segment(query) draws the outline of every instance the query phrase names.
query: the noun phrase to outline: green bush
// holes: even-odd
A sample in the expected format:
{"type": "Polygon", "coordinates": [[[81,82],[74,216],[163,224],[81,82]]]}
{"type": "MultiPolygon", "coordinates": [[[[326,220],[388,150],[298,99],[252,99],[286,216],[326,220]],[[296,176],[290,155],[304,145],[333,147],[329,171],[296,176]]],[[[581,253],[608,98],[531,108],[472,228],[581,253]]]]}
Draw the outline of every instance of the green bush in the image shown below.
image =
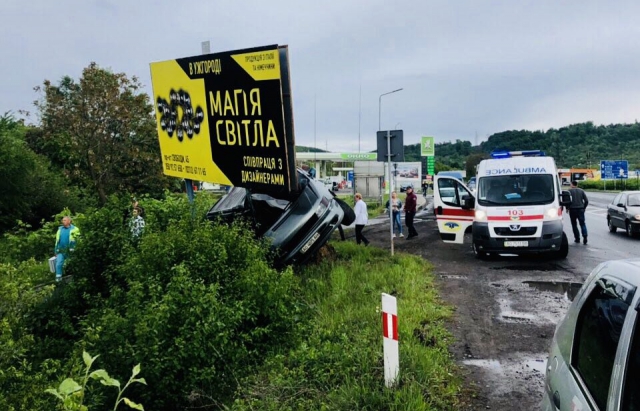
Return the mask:
{"type": "Polygon", "coordinates": [[[30,353],[37,348],[33,335],[23,322],[24,318],[34,306],[51,294],[52,287],[34,288],[30,276],[23,273],[38,270],[39,266],[35,261],[31,260],[15,266],[8,264],[0,264],[0,409],[12,411],[26,411],[46,409],[53,409],[53,401],[43,395],[39,395],[54,378],[61,368],[60,362],[51,359],[41,362],[35,362],[30,360],[30,353]]]}
{"type": "MultiPolygon", "coordinates": [[[[633,177],[626,180],[616,180],[618,181],[607,180],[606,182],[603,180],[586,180],[578,182],[578,186],[586,190],[605,190],[609,191],[636,190],[640,190],[638,180],[637,178],[633,177]]],[[[568,189],[568,187],[564,187],[564,189],[568,189]]]]}
{"type": "Polygon", "coordinates": [[[151,389],[140,392],[134,388],[131,395],[151,409],[173,410],[196,405],[204,398],[215,398],[221,402],[229,400],[237,388],[237,381],[243,378],[272,353],[288,349],[299,339],[298,323],[302,310],[297,301],[299,293],[298,281],[290,269],[279,272],[270,267],[268,245],[254,239],[252,233],[244,225],[216,225],[200,218],[211,205],[210,198],[199,196],[194,206],[181,197],[169,197],[166,201],[144,200],[146,227],[140,242],[133,243],[128,229],[121,219],[126,201],[111,200],[107,206],[80,220],[82,234],[81,241],[69,262],[67,273],[74,275],[71,283],[57,289],[53,295],[33,310],[30,319],[39,349],[32,354],[36,359],[53,358],[70,361],[75,346],[100,354],[105,367],[117,377],[124,377],[135,363],[145,363],[145,376],[151,389]]]}

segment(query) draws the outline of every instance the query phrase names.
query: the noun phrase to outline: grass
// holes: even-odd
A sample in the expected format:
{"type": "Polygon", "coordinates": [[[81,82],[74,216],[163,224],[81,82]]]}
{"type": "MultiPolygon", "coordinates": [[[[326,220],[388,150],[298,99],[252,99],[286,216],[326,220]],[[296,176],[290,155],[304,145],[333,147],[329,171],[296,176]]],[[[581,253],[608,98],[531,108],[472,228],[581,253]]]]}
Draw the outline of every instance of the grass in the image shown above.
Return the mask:
{"type": "Polygon", "coordinates": [[[384,251],[370,247],[359,247],[351,242],[340,242],[333,244],[338,254],[338,260],[305,269],[301,274],[304,292],[303,299],[310,311],[310,317],[298,348],[268,360],[265,367],[244,384],[234,409],[292,410],[452,410],[457,406],[461,385],[454,363],[448,351],[452,338],[443,325],[451,315],[451,308],[443,304],[435,290],[431,265],[418,257],[401,254],[391,257],[384,251]],[[380,307],[382,292],[395,295],[398,301],[400,356],[400,373],[397,386],[391,390],[384,387],[381,318],[380,307]]]}

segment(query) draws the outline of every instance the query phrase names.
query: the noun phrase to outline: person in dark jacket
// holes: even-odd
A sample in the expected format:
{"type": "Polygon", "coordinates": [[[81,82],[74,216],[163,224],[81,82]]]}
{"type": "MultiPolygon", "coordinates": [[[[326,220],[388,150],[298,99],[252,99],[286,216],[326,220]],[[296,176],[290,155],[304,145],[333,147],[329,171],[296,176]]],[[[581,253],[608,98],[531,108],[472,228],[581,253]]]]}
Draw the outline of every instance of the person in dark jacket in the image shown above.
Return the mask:
{"type": "Polygon", "coordinates": [[[405,214],[405,220],[408,230],[408,234],[407,239],[410,239],[414,237],[419,236],[415,228],[413,223],[416,212],[417,201],[417,197],[413,190],[413,186],[409,185],[406,190],[406,196],[404,208],[405,214]]]}
{"type": "Polygon", "coordinates": [[[578,187],[577,181],[572,181],[569,191],[571,195],[572,201],[571,205],[569,207],[569,213],[574,235],[574,240],[576,243],[580,243],[580,233],[579,233],[577,224],[579,222],[584,244],[587,244],[588,233],[585,221],[585,210],[589,202],[586,193],[578,187]]]}

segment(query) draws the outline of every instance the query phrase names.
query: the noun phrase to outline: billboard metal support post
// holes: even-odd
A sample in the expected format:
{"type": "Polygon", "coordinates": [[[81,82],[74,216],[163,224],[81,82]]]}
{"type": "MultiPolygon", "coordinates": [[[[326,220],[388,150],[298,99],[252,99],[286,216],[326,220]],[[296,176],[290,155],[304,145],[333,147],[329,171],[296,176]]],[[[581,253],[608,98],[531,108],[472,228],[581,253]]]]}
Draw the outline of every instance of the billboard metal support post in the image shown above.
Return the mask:
{"type": "MultiPolygon", "coordinates": [[[[193,203],[194,199],[193,181],[190,179],[185,179],[185,183],[187,196],[190,202],[193,203]]],[[[201,43],[201,54],[209,54],[210,52],[210,43],[209,41],[205,41],[201,43]]]]}

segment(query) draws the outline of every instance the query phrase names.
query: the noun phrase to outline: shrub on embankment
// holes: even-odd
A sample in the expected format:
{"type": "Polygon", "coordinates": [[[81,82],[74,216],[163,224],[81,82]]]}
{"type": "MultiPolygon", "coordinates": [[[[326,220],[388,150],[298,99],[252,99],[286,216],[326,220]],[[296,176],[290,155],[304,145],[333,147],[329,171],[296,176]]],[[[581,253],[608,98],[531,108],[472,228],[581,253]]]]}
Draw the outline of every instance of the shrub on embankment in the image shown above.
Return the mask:
{"type": "MultiPolygon", "coordinates": [[[[99,364],[112,376],[126,382],[134,365],[140,363],[148,386],[138,385],[129,389],[129,398],[151,410],[208,409],[270,409],[274,410],[361,409],[452,409],[459,388],[447,350],[449,337],[442,324],[450,312],[436,297],[428,267],[418,258],[400,255],[392,259],[378,249],[356,247],[351,243],[337,243],[339,261],[301,269],[298,276],[290,269],[278,272],[270,267],[267,245],[253,238],[247,226],[214,225],[200,218],[212,202],[202,196],[193,208],[183,197],[170,197],[163,201],[145,200],[146,230],[140,242],[132,242],[121,212],[128,202],[115,200],[77,220],[83,238],[67,268],[74,280],[67,284],[35,290],[29,276],[21,279],[19,270],[47,269],[44,264],[8,265],[0,280],[13,304],[0,303],[0,315],[4,329],[2,337],[18,349],[0,360],[13,373],[0,373],[0,404],[14,410],[55,409],[54,398],[44,393],[44,388],[55,387],[65,378],[79,376],[83,350],[99,356],[99,364]],[[383,389],[380,311],[380,292],[389,292],[398,295],[400,315],[401,376],[397,390],[383,389]],[[22,304],[20,294],[29,297],[22,304]]],[[[113,390],[93,384],[85,402],[92,411],[114,403],[113,390]]]]}

